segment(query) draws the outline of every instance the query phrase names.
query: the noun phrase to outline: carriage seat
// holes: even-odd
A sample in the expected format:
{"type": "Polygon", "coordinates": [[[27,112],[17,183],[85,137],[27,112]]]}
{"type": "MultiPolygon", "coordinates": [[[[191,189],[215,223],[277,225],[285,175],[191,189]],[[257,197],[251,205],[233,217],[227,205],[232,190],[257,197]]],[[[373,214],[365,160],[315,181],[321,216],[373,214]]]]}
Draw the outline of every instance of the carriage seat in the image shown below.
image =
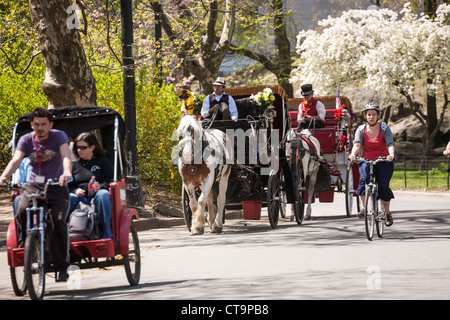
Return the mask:
{"type": "Polygon", "coordinates": [[[250,115],[250,116],[254,117],[258,115],[256,108],[256,107],[252,101],[248,98],[240,98],[242,99],[237,99],[235,100],[237,109],[238,111],[238,119],[244,119],[248,116],[250,115]]]}
{"type": "Polygon", "coordinates": [[[241,99],[237,99],[235,100],[238,113],[238,119],[236,122],[231,120],[223,121],[215,121],[211,124],[206,124],[211,128],[218,129],[226,132],[227,129],[242,129],[245,131],[251,128],[247,120],[247,116],[255,117],[259,115],[254,104],[249,98],[243,98],[241,99]]]}
{"type": "MultiPolygon", "coordinates": [[[[334,109],[328,109],[327,108],[325,117],[324,128],[327,127],[332,127],[337,125],[337,120],[335,120],[335,118],[334,109]]],[[[298,125],[297,117],[298,115],[298,111],[289,111],[289,116],[291,120],[291,128],[295,129],[298,125]]]]}
{"type": "MultiPolygon", "coordinates": [[[[336,141],[337,121],[334,117],[334,109],[326,109],[326,115],[325,120],[323,128],[311,130],[311,134],[319,140],[321,148],[323,154],[335,154],[336,141]]],[[[290,111],[289,116],[291,120],[291,129],[296,129],[298,125],[297,116],[299,111],[290,111]]]]}

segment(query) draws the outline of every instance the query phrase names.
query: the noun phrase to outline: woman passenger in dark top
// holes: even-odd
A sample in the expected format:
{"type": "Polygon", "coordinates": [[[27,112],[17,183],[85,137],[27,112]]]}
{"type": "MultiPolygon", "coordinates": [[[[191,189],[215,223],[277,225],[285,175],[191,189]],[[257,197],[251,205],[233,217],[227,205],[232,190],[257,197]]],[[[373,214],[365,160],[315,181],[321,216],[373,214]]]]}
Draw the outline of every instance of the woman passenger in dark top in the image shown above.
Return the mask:
{"type": "Polygon", "coordinates": [[[68,185],[70,193],[69,214],[78,206],[80,201],[86,204],[94,203],[96,209],[100,216],[99,223],[102,234],[101,239],[112,238],[111,223],[111,204],[109,190],[109,185],[113,178],[113,168],[109,159],[105,156],[106,152],[99,144],[95,136],[88,131],[77,136],[75,140],[72,152],[79,159],[72,163],[72,180],[68,185]],[[92,176],[95,176],[96,183],[94,184],[95,196],[88,196],[88,185],[92,176]]]}

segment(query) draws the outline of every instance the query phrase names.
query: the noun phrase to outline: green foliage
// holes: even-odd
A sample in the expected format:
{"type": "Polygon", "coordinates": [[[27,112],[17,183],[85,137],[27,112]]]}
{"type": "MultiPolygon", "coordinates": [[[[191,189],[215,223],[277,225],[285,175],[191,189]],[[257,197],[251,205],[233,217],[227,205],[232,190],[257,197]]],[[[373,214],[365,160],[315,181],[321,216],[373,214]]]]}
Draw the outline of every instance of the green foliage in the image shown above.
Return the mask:
{"type": "MultiPolygon", "coordinates": [[[[154,84],[149,81],[153,76],[144,69],[140,69],[136,78],[136,113],[138,168],[138,174],[145,185],[162,185],[170,187],[174,191],[179,191],[181,181],[178,173],[170,163],[172,148],[176,145],[176,141],[171,141],[172,134],[178,126],[180,114],[179,103],[173,87],[164,85],[154,84]]],[[[98,105],[110,107],[123,114],[123,90],[121,73],[102,73],[95,73],[98,97],[98,105]]]]}
{"type": "Polygon", "coordinates": [[[139,85],[137,85],[136,100],[136,108],[137,126],[139,173],[141,180],[149,182],[153,185],[165,185],[170,187],[174,191],[179,191],[181,186],[181,180],[178,173],[170,163],[172,151],[177,142],[171,140],[172,134],[176,129],[179,123],[180,115],[179,103],[176,95],[173,86],[160,85],[156,84],[142,85],[146,80],[145,71],[141,76],[141,80],[139,85]]]}
{"type": "Polygon", "coordinates": [[[26,76],[7,71],[0,73],[0,112],[2,116],[0,118],[0,132],[3,132],[0,136],[0,165],[3,169],[12,156],[11,147],[7,145],[11,141],[14,124],[18,117],[26,113],[31,111],[38,106],[45,107],[48,102],[41,88],[44,72],[43,67],[39,68],[34,68],[32,72],[28,73],[26,76]]]}

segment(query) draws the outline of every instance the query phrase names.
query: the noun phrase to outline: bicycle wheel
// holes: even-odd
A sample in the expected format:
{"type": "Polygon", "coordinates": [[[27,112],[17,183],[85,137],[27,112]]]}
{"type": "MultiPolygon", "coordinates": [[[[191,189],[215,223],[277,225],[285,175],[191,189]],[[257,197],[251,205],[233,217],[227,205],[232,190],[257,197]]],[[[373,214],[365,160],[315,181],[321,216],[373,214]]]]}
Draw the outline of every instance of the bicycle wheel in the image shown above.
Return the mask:
{"type": "Polygon", "coordinates": [[[379,238],[382,238],[384,229],[385,216],[385,212],[384,207],[381,200],[378,201],[378,205],[379,211],[378,209],[378,214],[375,220],[376,220],[376,226],[377,234],[379,238]]]}
{"type": "Polygon", "coordinates": [[[43,248],[41,248],[40,237],[39,231],[32,231],[27,235],[25,243],[24,268],[25,274],[25,278],[30,297],[33,300],[42,300],[44,295],[45,285],[45,265],[41,262],[44,260],[40,258],[44,256],[43,248]]]}
{"type": "Polygon", "coordinates": [[[365,226],[367,239],[370,241],[372,240],[374,232],[375,216],[377,213],[377,204],[376,195],[373,194],[370,188],[366,188],[365,197],[365,226]]]}

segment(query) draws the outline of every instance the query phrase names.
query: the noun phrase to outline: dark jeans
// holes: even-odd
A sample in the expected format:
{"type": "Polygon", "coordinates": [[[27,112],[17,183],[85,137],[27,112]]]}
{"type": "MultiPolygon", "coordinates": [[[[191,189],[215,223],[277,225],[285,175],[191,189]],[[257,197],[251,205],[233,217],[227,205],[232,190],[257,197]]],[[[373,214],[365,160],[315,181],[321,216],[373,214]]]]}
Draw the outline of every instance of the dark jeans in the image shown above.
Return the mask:
{"type": "MultiPolygon", "coordinates": [[[[390,181],[392,177],[394,169],[394,162],[378,162],[374,168],[375,181],[377,182],[378,186],[378,195],[377,199],[380,199],[384,201],[389,201],[394,198],[393,193],[389,186],[390,181]]],[[[360,180],[359,185],[356,192],[358,196],[365,195],[365,184],[369,181],[370,165],[365,162],[360,162],[359,165],[360,180]]]]}
{"type": "MultiPolygon", "coordinates": [[[[53,249],[52,247],[53,260],[56,270],[61,271],[66,269],[70,265],[69,256],[69,240],[66,220],[66,216],[68,208],[69,198],[68,187],[52,186],[48,186],[46,197],[47,208],[51,214],[54,226],[53,231],[53,249]]],[[[26,196],[21,196],[17,207],[18,215],[18,219],[20,223],[22,232],[22,239],[25,239],[26,235],[26,224],[27,220],[26,213],[26,209],[29,205],[29,200],[26,196]]],[[[37,189],[37,187],[28,185],[23,193],[28,194],[33,194],[37,189]]]]}

